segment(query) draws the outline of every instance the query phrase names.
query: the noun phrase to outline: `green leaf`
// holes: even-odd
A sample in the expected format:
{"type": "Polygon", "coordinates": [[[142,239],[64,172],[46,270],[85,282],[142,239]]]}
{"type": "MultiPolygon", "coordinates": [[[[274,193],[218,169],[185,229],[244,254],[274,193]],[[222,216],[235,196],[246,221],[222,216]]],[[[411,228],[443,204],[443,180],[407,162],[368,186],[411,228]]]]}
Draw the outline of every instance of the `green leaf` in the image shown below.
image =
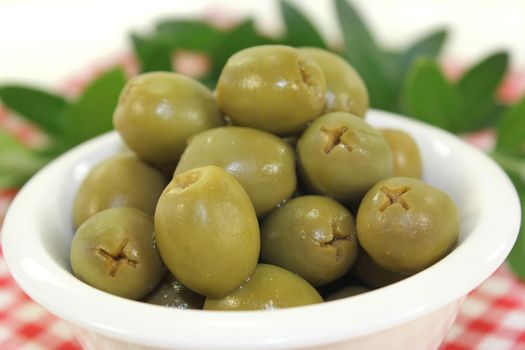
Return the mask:
{"type": "Polygon", "coordinates": [[[491,124],[491,120],[487,118],[487,111],[494,107],[495,93],[503,78],[507,69],[509,58],[507,53],[503,52],[498,52],[486,58],[468,70],[458,82],[458,89],[463,98],[465,109],[465,113],[462,119],[462,123],[461,127],[462,131],[470,131],[486,127],[491,124]]]}
{"type": "Polygon", "coordinates": [[[404,77],[408,71],[413,61],[418,58],[422,57],[435,58],[439,53],[448,35],[447,30],[442,29],[420,39],[402,52],[397,57],[397,63],[399,67],[399,74],[400,72],[399,81],[401,86],[404,77]]]}
{"type": "Polygon", "coordinates": [[[205,53],[210,53],[216,45],[222,34],[218,29],[206,23],[200,21],[184,19],[180,19],[176,20],[168,20],[157,23],[155,37],[166,46],[172,49],[183,49],[199,51],[205,53]]]}
{"type": "Polygon", "coordinates": [[[415,118],[450,131],[456,132],[458,128],[457,125],[458,121],[462,116],[463,107],[461,97],[455,86],[451,84],[446,80],[441,71],[437,62],[425,58],[421,58],[415,61],[407,76],[402,94],[402,105],[404,113],[415,118]]]}
{"type": "Polygon", "coordinates": [[[391,59],[379,49],[363,21],[355,9],[345,0],[336,0],[337,15],[345,43],[344,48],[344,57],[350,62],[363,78],[368,89],[371,105],[376,108],[385,109],[391,109],[394,103],[397,92],[395,79],[397,75],[396,69],[391,59]]]}
{"type": "Polygon", "coordinates": [[[83,94],[78,100],[73,102],[70,107],[65,112],[62,118],[66,126],[67,135],[70,145],[74,145],[113,129],[112,118],[113,113],[118,101],[119,96],[126,82],[125,74],[121,68],[114,68],[104,73],[92,82],[85,90],[83,94]]]}
{"type": "Polygon", "coordinates": [[[485,120],[486,127],[491,127],[493,128],[499,123],[501,119],[506,113],[508,109],[508,106],[497,101],[492,101],[488,102],[483,113],[483,117],[482,115],[481,120],[485,120]]]}
{"type": "Polygon", "coordinates": [[[498,141],[496,147],[499,152],[510,155],[525,156],[525,96],[518,103],[508,109],[501,119],[497,126],[498,136],[498,141]]]}
{"type": "Polygon", "coordinates": [[[275,42],[258,34],[253,19],[249,19],[242,22],[229,31],[225,33],[217,44],[214,51],[211,55],[212,64],[211,77],[207,78],[208,80],[215,81],[217,80],[223,67],[230,56],[239,51],[246,48],[257,45],[271,44],[275,42]]]}
{"type": "Polygon", "coordinates": [[[172,49],[155,38],[144,38],[135,34],[131,34],[131,39],[135,54],[139,61],[141,69],[141,72],[164,71],[172,71],[172,49]]]}
{"type": "Polygon", "coordinates": [[[0,87],[0,99],[7,108],[17,113],[28,120],[34,123],[42,129],[52,135],[59,135],[61,131],[61,126],[58,117],[67,105],[67,101],[62,97],[31,87],[16,85],[5,85],[0,87]]]}
{"type": "MultiPolygon", "coordinates": [[[[522,218],[525,218],[525,158],[512,157],[497,153],[493,153],[492,156],[508,174],[517,190],[520,201],[522,214],[521,214],[522,218]]],[[[525,282],[525,221],[522,219],[520,231],[516,242],[512,250],[507,258],[507,261],[512,270],[525,282]]]]}
{"type": "Polygon", "coordinates": [[[282,16],[283,16],[286,28],[286,37],[284,41],[288,45],[299,47],[300,46],[306,46],[324,48],[326,49],[327,47],[318,31],[308,19],[295,7],[288,1],[280,0],[280,5],[282,16]]]}
{"type": "MultiPolygon", "coordinates": [[[[516,188],[521,200],[525,200],[525,157],[521,157],[511,156],[495,151],[490,154],[495,161],[506,171],[513,182],[516,182],[517,184],[516,188]]],[[[522,209],[525,209],[523,206],[522,209]]]]}
{"type": "Polygon", "coordinates": [[[17,188],[24,184],[30,177],[50,160],[50,158],[39,155],[14,139],[4,131],[0,130],[0,189],[6,189],[17,188]]]}

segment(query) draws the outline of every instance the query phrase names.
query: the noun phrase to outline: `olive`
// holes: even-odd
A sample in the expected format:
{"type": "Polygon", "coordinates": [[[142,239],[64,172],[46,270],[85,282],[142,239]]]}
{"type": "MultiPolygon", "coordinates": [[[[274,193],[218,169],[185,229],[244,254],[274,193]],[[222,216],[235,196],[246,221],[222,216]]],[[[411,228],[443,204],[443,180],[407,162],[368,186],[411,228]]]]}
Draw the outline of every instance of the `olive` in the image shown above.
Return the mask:
{"type": "Polygon", "coordinates": [[[297,135],[294,135],[290,136],[286,136],[281,138],[281,140],[288,144],[288,145],[294,149],[296,149],[295,148],[297,144],[297,140],[298,142],[299,136],[297,135]]]}
{"type": "Polygon", "coordinates": [[[230,311],[253,310],[271,310],[313,304],[323,302],[322,298],[316,290],[304,280],[300,277],[280,267],[264,264],[259,264],[248,280],[238,288],[227,295],[220,299],[207,298],[204,305],[204,310],[219,310],[230,311]]]}
{"type": "Polygon", "coordinates": [[[345,207],[332,199],[320,196],[305,196],[292,199],[271,213],[263,222],[261,229],[261,258],[264,262],[282,267],[300,276],[314,286],[321,286],[336,280],[348,271],[356,258],[358,250],[354,217],[345,207]]]}
{"type": "Polygon", "coordinates": [[[320,67],[311,57],[292,47],[279,45],[264,45],[244,49],[231,56],[225,65],[220,75],[217,85],[217,102],[222,111],[230,117],[234,124],[256,128],[280,135],[291,135],[300,133],[309,121],[320,115],[323,110],[325,101],[326,85],[324,77],[320,67]]]}
{"type": "Polygon", "coordinates": [[[286,143],[274,135],[254,129],[241,127],[222,127],[203,132],[191,138],[190,142],[182,156],[175,172],[176,175],[193,168],[206,165],[217,165],[235,177],[243,187],[250,199],[258,216],[263,216],[273,209],[280,203],[292,195],[296,186],[295,165],[294,152],[286,143]]]}
{"type": "Polygon", "coordinates": [[[360,117],[364,117],[369,107],[369,98],[366,86],[357,71],[345,60],[336,54],[329,51],[317,48],[301,48],[300,51],[305,53],[312,57],[319,65],[325,77],[327,88],[325,109],[324,107],[324,113],[339,111],[350,113],[360,117]]]}
{"type": "Polygon", "coordinates": [[[393,166],[393,171],[392,175],[395,177],[411,177],[421,179],[422,177],[422,161],[418,146],[410,134],[400,130],[388,129],[381,129],[380,131],[392,150],[393,166]]]}
{"type": "Polygon", "coordinates": [[[147,303],[163,306],[181,309],[202,309],[205,298],[186,287],[178,281],[175,278],[172,274],[168,273],[164,279],[143,301],[147,303]]]}
{"type": "Polygon", "coordinates": [[[73,205],[73,224],[76,229],[87,219],[98,212],[113,207],[131,207],[139,209],[153,216],[159,196],[168,182],[166,176],[153,167],[143,162],[131,153],[126,152],[111,157],[96,165],[88,174],[82,182],[77,192],[73,205]]]}
{"type": "Polygon", "coordinates": [[[160,281],[164,275],[165,269],[155,246],[153,228],[153,221],[151,216],[134,208],[121,207],[108,209],[100,212],[91,217],[80,226],[72,240],[70,255],[71,266],[74,275],[84,282],[96,288],[118,296],[133,299],[140,299],[152,290],[160,281]]]}
{"type": "Polygon", "coordinates": [[[362,247],[378,265],[391,271],[407,274],[418,272],[438,261],[447,254],[457,242],[460,230],[458,210],[449,195],[438,189],[417,179],[402,177],[394,177],[377,183],[365,196],[360,204],[357,216],[357,229],[358,239],[362,247]]]}
{"type": "Polygon", "coordinates": [[[180,282],[197,293],[210,297],[219,298],[239,287],[254,270],[258,259],[260,247],[260,236],[257,217],[247,194],[235,178],[218,166],[205,166],[187,171],[175,176],[160,197],[155,214],[155,229],[158,248],[162,258],[169,269],[180,282]]]}
{"type": "Polygon", "coordinates": [[[298,161],[300,174],[307,187],[315,193],[327,195],[346,204],[355,205],[375,183],[391,176],[392,172],[392,156],[390,148],[381,134],[361,118],[344,112],[333,112],[319,117],[311,124],[300,138],[297,145],[298,161]]]}
{"type": "Polygon", "coordinates": [[[355,262],[351,270],[351,274],[355,276],[358,280],[366,286],[373,289],[380,288],[400,281],[410,276],[410,274],[403,274],[387,270],[375,263],[365,251],[361,249],[355,262]]]}
{"type": "Polygon", "coordinates": [[[356,286],[352,285],[343,288],[332,293],[325,298],[325,301],[331,301],[345,298],[365,293],[371,290],[367,288],[362,286],[356,286]]]}
{"type": "Polygon", "coordinates": [[[136,76],[127,83],[121,94],[113,116],[113,121],[116,129],[120,134],[125,142],[138,156],[147,161],[164,167],[175,166],[185,147],[187,138],[201,131],[223,125],[224,121],[217,107],[211,91],[199,82],[183,75],[169,72],[153,72],[136,76]]]}

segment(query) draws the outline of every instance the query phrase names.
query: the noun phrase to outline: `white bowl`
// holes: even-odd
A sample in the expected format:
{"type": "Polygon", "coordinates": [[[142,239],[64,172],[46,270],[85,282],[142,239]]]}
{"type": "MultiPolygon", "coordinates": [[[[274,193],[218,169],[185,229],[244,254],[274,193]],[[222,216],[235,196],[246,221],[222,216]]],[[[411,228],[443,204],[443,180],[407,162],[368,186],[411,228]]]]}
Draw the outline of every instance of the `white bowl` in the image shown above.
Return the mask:
{"type": "Polygon", "coordinates": [[[15,279],[28,295],[51,312],[69,322],[82,345],[89,349],[220,349],[230,350],[315,348],[320,349],[435,349],[441,343],[453,322],[464,297],[497,269],[508,254],[516,239],[520,222],[519,201],[513,186],[503,171],[488,157],[449,133],[413,120],[378,111],[370,111],[366,119],[375,126],[398,128],[411,132],[422,150],[425,180],[450,194],[459,208],[461,220],[461,239],[455,250],[433,266],[405,280],[371,292],[333,302],[268,312],[218,312],[171,309],[128,300],[99,291],[79,281],[71,274],[68,256],[72,234],[71,219],[72,201],[80,182],[93,165],[120,150],[123,143],[114,131],[85,143],[54,161],[30,180],[17,196],[8,211],[3,230],[3,247],[6,261],[15,279]]]}

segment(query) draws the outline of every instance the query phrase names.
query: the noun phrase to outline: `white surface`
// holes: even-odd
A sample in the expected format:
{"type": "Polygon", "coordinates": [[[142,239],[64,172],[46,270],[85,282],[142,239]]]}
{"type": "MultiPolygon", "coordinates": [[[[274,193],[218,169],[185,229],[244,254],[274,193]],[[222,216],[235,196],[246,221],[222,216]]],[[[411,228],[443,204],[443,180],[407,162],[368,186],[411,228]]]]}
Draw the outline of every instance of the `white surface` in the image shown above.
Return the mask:
{"type": "Polygon", "coordinates": [[[120,139],[114,132],[85,143],[54,161],[30,180],[17,196],[8,211],[2,236],[5,259],[16,281],[33,299],[57,315],[74,324],[92,339],[100,339],[93,331],[108,337],[143,345],[188,349],[292,349],[346,342],[345,347],[367,339],[369,344],[385,344],[392,348],[409,340],[415,349],[432,348],[425,337],[426,333],[438,342],[445,336],[459,305],[456,301],[485,280],[504,260],[514,243],[519,227],[519,202],[514,188],[502,170],[484,154],[446,132],[419,122],[376,111],[370,111],[366,119],[375,126],[401,128],[411,133],[419,144],[424,162],[425,180],[450,194],[458,205],[461,219],[461,239],[456,249],[439,262],[418,274],[392,285],[347,299],[315,305],[268,312],[241,312],[229,313],[169,309],[122,299],[97,290],[84,284],[70,274],[68,260],[69,244],[72,234],[70,219],[73,196],[87,169],[120,149],[120,139]],[[419,323],[416,318],[433,319],[440,313],[438,329],[435,322],[419,323]],[[456,305],[441,313],[447,305],[456,305]],[[392,332],[392,326],[404,330],[392,332]]]}
{"type": "MultiPolygon", "coordinates": [[[[88,0],[0,0],[0,84],[9,81],[29,82],[56,88],[67,78],[100,60],[124,51],[128,48],[127,34],[132,30],[139,32],[145,30],[159,17],[201,15],[217,11],[228,17],[239,17],[249,14],[256,16],[259,27],[271,32],[277,32],[281,25],[275,0],[253,1],[232,0],[228,1],[212,0],[134,0],[122,1],[88,0]]],[[[525,30],[525,1],[513,0],[352,0],[356,5],[366,15],[382,43],[389,47],[399,47],[411,42],[424,33],[441,26],[449,27],[452,33],[445,51],[446,56],[463,63],[469,63],[496,49],[511,50],[514,66],[525,67],[525,46],[522,41],[525,30]]],[[[331,0],[317,1],[295,0],[294,2],[306,11],[328,38],[339,38],[331,0]]]]}
{"type": "MultiPolygon", "coordinates": [[[[366,350],[408,350],[412,349],[417,350],[434,350],[438,348],[448,330],[452,325],[462,303],[463,299],[459,299],[422,317],[371,335],[352,339],[351,344],[347,341],[325,344],[314,347],[309,347],[308,350],[347,350],[351,349],[366,350]],[[417,333],[417,337],[412,336],[417,333]],[[388,344],[387,348],[384,344],[388,344]]],[[[163,348],[135,345],[130,345],[129,343],[95,333],[74,325],[70,324],[71,329],[85,350],[157,350],[163,348]]],[[[208,350],[210,347],[205,347],[204,349],[208,350]]]]}

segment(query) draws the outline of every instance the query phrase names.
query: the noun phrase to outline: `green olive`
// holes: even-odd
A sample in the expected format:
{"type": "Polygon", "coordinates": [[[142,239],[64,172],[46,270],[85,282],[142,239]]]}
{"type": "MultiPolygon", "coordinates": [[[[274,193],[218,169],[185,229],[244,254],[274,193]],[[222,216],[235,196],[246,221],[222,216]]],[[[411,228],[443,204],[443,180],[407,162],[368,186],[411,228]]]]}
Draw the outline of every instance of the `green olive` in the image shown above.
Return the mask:
{"type": "Polygon", "coordinates": [[[394,177],[377,183],[366,195],[361,202],[357,216],[357,230],[359,242],[363,248],[377,264],[388,270],[404,274],[416,273],[435,263],[447,254],[457,242],[460,230],[458,210],[450,197],[444,192],[417,179],[401,177],[394,177]]]}
{"type": "Polygon", "coordinates": [[[133,78],[128,82],[122,92],[113,117],[114,125],[127,145],[143,159],[161,166],[175,166],[185,147],[187,139],[195,133],[225,124],[217,107],[213,96],[209,89],[197,81],[183,75],[167,72],[154,72],[140,75],[133,78]]]}
{"type": "Polygon", "coordinates": [[[220,299],[207,298],[204,305],[205,310],[241,311],[244,310],[271,310],[320,303],[324,301],[316,290],[304,280],[300,277],[286,270],[276,266],[264,264],[259,264],[248,280],[237,289],[220,299]]]}
{"type": "Polygon", "coordinates": [[[362,286],[357,286],[351,285],[338,290],[328,295],[325,299],[325,301],[331,301],[345,298],[365,293],[371,290],[367,288],[362,286]]]}
{"type": "Polygon", "coordinates": [[[326,85],[324,77],[320,67],[311,57],[292,47],[277,45],[265,45],[248,48],[238,52],[230,57],[222,71],[217,84],[217,101],[222,111],[230,117],[234,124],[263,130],[280,135],[291,135],[300,133],[305,127],[307,123],[322,113],[325,101],[326,85]]]}
{"type": "Polygon", "coordinates": [[[193,168],[206,165],[217,165],[235,177],[243,187],[250,198],[258,216],[263,216],[292,195],[296,186],[295,165],[294,152],[287,144],[274,135],[254,129],[241,127],[223,127],[206,131],[194,136],[183,154],[175,172],[176,175],[193,168]]]}
{"type": "Polygon", "coordinates": [[[288,144],[288,145],[294,149],[296,149],[295,148],[297,144],[297,140],[298,142],[299,136],[297,135],[294,135],[290,136],[286,136],[281,138],[281,140],[288,144]]]}
{"type": "Polygon", "coordinates": [[[89,285],[112,294],[132,299],[140,299],[152,290],[160,281],[164,275],[165,269],[155,246],[152,216],[133,208],[122,207],[108,209],[100,212],[90,218],[81,225],[73,238],[70,253],[70,259],[72,270],[75,276],[89,285]]]}
{"type": "Polygon", "coordinates": [[[392,151],[393,161],[393,177],[411,177],[421,179],[422,177],[422,161],[418,146],[410,134],[400,130],[388,129],[381,129],[381,133],[388,143],[392,151]]]}
{"type": "Polygon", "coordinates": [[[178,281],[177,281],[173,275],[169,273],[159,285],[156,289],[151,292],[143,301],[147,303],[181,309],[202,309],[205,298],[186,287],[178,281]]]}
{"type": "Polygon", "coordinates": [[[374,262],[366,252],[362,249],[361,249],[350,273],[366,286],[373,289],[380,288],[400,281],[410,276],[410,275],[398,273],[385,269],[374,262]]]}
{"type": "Polygon", "coordinates": [[[164,262],[176,278],[187,287],[202,295],[219,298],[239,287],[254,270],[258,259],[260,247],[260,236],[257,218],[249,197],[235,178],[218,166],[206,166],[190,170],[175,176],[160,197],[155,214],[155,229],[158,248],[164,262]]]}
{"type": "Polygon", "coordinates": [[[158,170],[140,160],[131,153],[123,153],[111,157],[96,165],[88,174],[81,184],[74,201],[73,208],[73,224],[76,229],[87,219],[98,212],[113,207],[131,207],[139,209],[151,215],[154,214],[157,201],[168,182],[167,178],[158,170]]]}
{"type": "Polygon", "coordinates": [[[350,113],[360,117],[364,117],[369,107],[369,98],[366,86],[357,71],[345,60],[336,54],[329,51],[317,48],[301,48],[300,51],[305,53],[312,57],[320,66],[326,80],[327,89],[324,113],[339,111],[350,113]]]}
{"type": "Polygon", "coordinates": [[[303,196],[288,201],[281,207],[272,212],[264,221],[261,228],[261,257],[264,262],[282,267],[300,276],[314,286],[321,286],[336,280],[348,271],[356,258],[358,250],[354,217],[345,207],[332,199],[320,196],[303,196]]]}
{"type": "Polygon", "coordinates": [[[319,117],[310,125],[298,141],[297,148],[300,174],[304,182],[313,192],[326,195],[346,204],[355,205],[375,183],[391,176],[392,172],[392,156],[390,148],[381,134],[361,118],[344,112],[334,112],[319,117]]]}

